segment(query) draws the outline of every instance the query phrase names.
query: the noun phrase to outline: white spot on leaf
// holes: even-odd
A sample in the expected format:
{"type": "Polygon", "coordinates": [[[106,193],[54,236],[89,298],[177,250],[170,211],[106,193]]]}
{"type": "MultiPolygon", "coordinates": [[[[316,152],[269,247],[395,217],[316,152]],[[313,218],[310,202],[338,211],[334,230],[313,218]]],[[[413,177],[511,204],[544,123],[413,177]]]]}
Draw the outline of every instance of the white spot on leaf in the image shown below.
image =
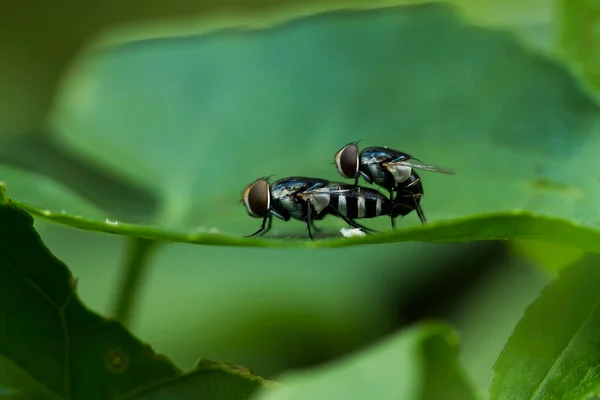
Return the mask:
{"type": "Polygon", "coordinates": [[[344,237],[361,237],[366,235],[367,234],[360,229],[356,228],[341,228],[340,232],[341,232],[344,237]]]}

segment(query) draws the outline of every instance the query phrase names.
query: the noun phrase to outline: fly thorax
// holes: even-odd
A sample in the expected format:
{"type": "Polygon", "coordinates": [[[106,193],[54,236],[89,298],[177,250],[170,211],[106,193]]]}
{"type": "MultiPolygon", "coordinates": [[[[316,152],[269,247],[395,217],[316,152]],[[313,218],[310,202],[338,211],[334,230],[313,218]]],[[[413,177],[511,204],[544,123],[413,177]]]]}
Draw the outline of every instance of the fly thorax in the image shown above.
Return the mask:
{"type": "Polygon", "coordinates": [[[280,207],[284,209],[288,213],[291,218],[298,220],[304,220],[305,215],[305,211],[302,204],[296,199],[293,197],[289,196],[283,198],[279,201],[280,207]]]}

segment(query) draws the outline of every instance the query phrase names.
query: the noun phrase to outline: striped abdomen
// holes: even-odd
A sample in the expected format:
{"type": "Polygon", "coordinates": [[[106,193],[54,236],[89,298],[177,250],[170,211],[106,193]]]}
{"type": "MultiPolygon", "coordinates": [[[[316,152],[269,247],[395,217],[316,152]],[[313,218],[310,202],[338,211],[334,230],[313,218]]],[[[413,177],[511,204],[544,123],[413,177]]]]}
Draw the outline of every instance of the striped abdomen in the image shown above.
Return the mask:
{"type": "Polygon", "coordinates": [[[373,218],[388,213],[388,205],[384,197],[378,196],[362,196],[359,194],[348,195],[340,194],[335,195],[331,195],[330,201],[330,205],[338,211],[342,215],[352,219],[369,218],[373,218]]]}

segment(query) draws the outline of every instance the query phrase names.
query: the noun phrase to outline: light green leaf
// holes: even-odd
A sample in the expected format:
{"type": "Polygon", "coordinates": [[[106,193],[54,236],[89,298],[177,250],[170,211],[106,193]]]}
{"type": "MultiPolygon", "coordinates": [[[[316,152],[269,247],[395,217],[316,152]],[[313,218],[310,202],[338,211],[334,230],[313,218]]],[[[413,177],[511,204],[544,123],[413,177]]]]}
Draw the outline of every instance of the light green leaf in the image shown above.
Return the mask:
{"type": "Polygon", "coordinates": [[[63,213],[55,213],[49,210],[42,210],[24,203],[7,198],[0,184],[0,203],[11,204],[33,215],[58,223],[85,230],[102,232],[134,237],[139,237],[168,242],[179,242],[218,246],[265,247],[310,247],[314,248],[323,247],[330,248],[360,245],[415,241],[448,243],[455,242],[516,239],[532,239],[565,244],[592,252],[600,252],[600,232],[560,219],[536,216],[526,212],[519,211],[503,213],[479,215],[432,223],[426,225],[368,235],[363,237],[343,238],[329,238],[311,241],[306,238],[248,238],[201,231],[191,232],[174,231],[154,226],[133,225],[107,219],[104,221],[88,219],[63,213]]]}
{"type": "Polygon", "coordinates": [[[0,65],[0,86],[4,92],[0,104],[0,137],[13,134],[29,134],[42,128],[59,82],[72,60],[90,41],[112,29],[125,26],[133,26],[161,21],[173,22],[179,20],[182,24],[203,25],[210,29],[251,24],[257,19],[263,23],[327,10],[369,6],[375,7],[392,4],[408,4],[420,2],[416,0],[380,0],[367,2],[360,0],[289,0],[284,3],[270,0],[218,0],[196,1],[178,0],[167,2],[155,0],[148,1],[132,0],[105,3],[100,12],[91,12],[95,3],[88,1],[61,0],[51,3],[41,3],[31,8],[24,3],[16,3],[0,14],[0,52],[3,56],[0,65]]]}
{"type": "MultiPolygon", "coordinates": [[[[184,0],[177,0],[169,2],[132,0],[105,4],[100,12],[89,12],[91,3],[71,0],[61,0],[57,3],[40,4],[34,9],[20,3],[0,15],[0,50],[4,56],[0,65],[0,85],[3,89],[5,103],[0,102],[0,136],[19,133],[24,134],[41,129],[60,80],[74,57],[92,40],[108,34],[113,40],[154,37],[168,35],[197,33],[234,26],[266,26],[293,18],[333,10],[356,8],[372,8],[400,4],[428,3],[432,0],[289,0],[284,3],[267,0],[255,0],[251,2],[238,0],[192,2],[184,0]],[[27,43],[29,51],[22,51],[22,39],[25,34],[28,39],[27,43]],[[117,33],[110,33],[116,28],[120,28],[117,33]],[[63,10],[68,10],[67,17],[63,10]]],[[[511,24],[506,17],[489,17],[493,15],[514,15],[504,10],[516,10],[515,6],[503,7],[502,1],[486,2],[485,8],[471,0],[453,0],[470,18],[478,23],[502,26],[511,24]]],[[[536,6],[527,9],[547,8],[545,2],[538,0],[536,6]]],[[[528,12],[525,20],[540,18],[535,14],[528,12]]],[[[519,9],[523,15],[522,4],[519,9]]]]}
{"type": "Polygon", "coordinates": [[[101,220],[107,218],[113,218],[110,214],[100,209],[89,200],[53,180],[42,175],[30,172],[19,168],[0,165],[0,182],[9,180],[11,197],[21,202],[26,203],[33,202],[39,208],[45,210],[51,210],[56,214],[67,214],[67,209],[69,214],[74,215],[82,215],[89,219],[101,220]]]}
{"type": "Polygon", "coordinates": [[[495,365],[495,377],[491,389],[491,400],[512,399],[539,399],[558,398],[566,400],[588,399],[593,395],[600,395],[600,350],[598,346],[598,333],[600,329],[600,256],[590,255],[580,262],[562,271],[556,280],[543,290],[540,296],[526,311],[495,365]]]}
{"type": "Polygon", "coordinates": [[[517,240],[510,243],[517,254],[532,262],[543,269],[550,275],[554,275],[563,268],[573,264],[586,255],[585,250],[575,246],[565,246],[564,242],[558,243],[554,243],[531,240],[517,240]]]}
{"type": "Polygon", "coordinates": [[[600,3],[593,0],[557,0],[559,19],[558,49],[574,69],[588,84],[593,90],[600,91],[600,3]]]}
{"type": "MultiPolygon", "coordinates": [[[[599,170],[600,139],[596,132],[600,109],[555,62],[525,52],[510,36],[465,25],[447,6],[399,7],[359,12],[343,12],[314,16],[266,30],[229,30],[199,37],[141,42],[97,53],[80,65],[65,88],[53,120],[61,143],[72,151],[154,191],[160,199],[159,211],[147,217],[147,223],[174,232],[215,229],[226,235],[240,237],[256,230],[261,221],[249,218],[239,200],[244,186],[260,176],[275,174],[274,179],[292,175],[313,176],[343,181],[331,164],[336,151],[346,143],[362,138],[361,146],[384,145],[406,151],[427,162],[456,170],[455,176],[423,172],[425,213],[432,224],[459,218],[512,214],[516,208],[527,211],[535,221],[557,218],[592,229],[600,228],[600,221],[593,210],[600,201],[600,186],[594,173],[577,172],[599,170]]],[[[497,232],[486,229],[464,236],[462,240],[474,240],[476,236],[505,238],[522,237],[524,229],[520,224],[497,232]]],[[[274,235],[295,237],[306,234],[303,223],[274,221],[274,235]]],[[[375,229],[389,230],[388,218],[365,222],[375,229]]],[[[402,230],[420,224],[413,214],[398,223],[402,230]]],[[[346,224],[333,218],[322,224],[337,231],[346,224]]]]}
{"type": "Polygon", "coordinates": [[[464,376],[462,369],[457,362],[457,339],[453,331],[445,325],[428,323],[412,327],[399,334],[358,353],[317,368],[301,372],[289,373],[281,377],[282,386],[257,393],[253,400],[304,399],[363,399],[375,397],[382,400],[390,399],[427,399],[468,400],[477,398],[464,376]]]}
{"type": "MultiPolygon", "coordinates": [[[[53,256],[43,244],[33,226],[33,218],[12,205],[4,203],[0,205],[0,309],[0,379],[4,393],[14,398],[77,399],[117,399],[141,390],[150,393],[170,385],[178,386],[176,379],[184,379],[185,375],[165,357],[154,352],[151,347],[137,339],[118,322],[105,319],[85,307],[76,294],[77,281],[64,264],[53,256]]],[[[223,365],[209,368],[205,362],[192,375],[193,384],[181,398],[196,398],[194,389],[222,391],[243,399],[263,383],[262,379],[234,371],[223,365]]]]}

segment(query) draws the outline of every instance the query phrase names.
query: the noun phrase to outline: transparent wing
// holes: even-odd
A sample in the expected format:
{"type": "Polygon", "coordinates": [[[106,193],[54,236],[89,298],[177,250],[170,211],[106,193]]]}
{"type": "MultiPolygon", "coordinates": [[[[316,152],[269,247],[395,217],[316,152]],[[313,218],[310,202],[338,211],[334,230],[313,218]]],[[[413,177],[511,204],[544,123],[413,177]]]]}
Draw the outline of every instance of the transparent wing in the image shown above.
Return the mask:
{"type": "Polygon", "coordinates": [[[348,198],[360,197],[369,198],[376,198],[379,196],[383,196],[380,192],[374,189],[366,188],[359,187],[358,189],[353,188],[349,189],[345,188],[333,189],[319,191],[315,193],[307,193],[310,195],[322,195],[326,194],[332,196],[338,196],[342,195],[348,198]]]}
{"type": "Polygon", "coordinates": [[[312,190],[309,190],[302,192],[302,195],[307,197],[314,196],[320,196],[325,194],[332,195],[343,195],[351,197],[354,196],[375,196],[381,193],[377,190],[369,188],[364,188],[360,186],[358,188],[352,187],[347,188],[323,187],[312,190]]]}
{"type": "Polygon", "coordinates": [[[407,167],[429,171],[453,175],[456,173],[450,169],[434,165],[427,165],[416,159],[412,158],[412,159],[401,161],[396,161],[387,163],[390,167],[398,166],[402,166],[407,167]]]}
{"type": "Polygon", "coordinates": [[[318,188],[305,190],[300,194],[307,195],[318,195],[326,193],[331,194],[338,194],[338,193],[342,194],[350,192],[357,189],[351,188],[332,188],[328,186],[324,186],[318,188]]]}
{"type": "Polygon", "coordinates": [[[330,193],[322,190],[318,190],[307,191],[301,192],[296,195],[305,201],[310,201],[311,204],[316,213],[320,213],[323,209],[329,205],[331,197],[330,193]]]}

